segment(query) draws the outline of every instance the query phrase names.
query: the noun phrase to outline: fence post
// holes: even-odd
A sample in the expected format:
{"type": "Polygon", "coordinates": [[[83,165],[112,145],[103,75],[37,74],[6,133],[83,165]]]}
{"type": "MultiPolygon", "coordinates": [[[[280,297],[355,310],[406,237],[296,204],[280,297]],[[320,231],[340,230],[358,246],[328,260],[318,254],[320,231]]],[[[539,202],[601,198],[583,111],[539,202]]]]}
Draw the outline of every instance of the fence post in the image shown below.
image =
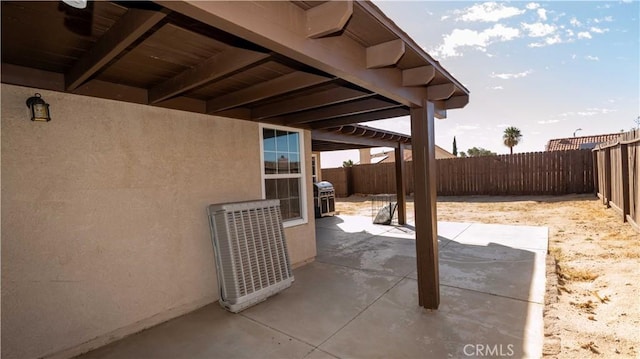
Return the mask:
{"type": "Polygon", "coordinates": [[[598,172],[599,174],[598,161],[598,150],[593,149],[592,154],[592,159],[593,177],[594,193],[597,197],[597,195],[599,188],[599,179],[598,172]]]}
{"type": "Polygon", "coordinates": [[[621,157],[621,165],[622,187],[622,203],[620,207],[622,210],[622,216],[623,222],[627,222],[626,217],[630,212],[630,200],[629,195],[630,191],[629,170],[628,145],[624,143],[620,143],[621,157]]]}
{"type": "Polygon", "coordinates": [[[608,207],[610,207],[611,191],[611,154],[610,147],[604,148],[604,172],[605,186],[603,196],[603,203],[608,207]]]}
{"type": "Polygon", "coordinates": [[[344,167],[346,182],[346,186],[347,196],[348,196],[352,195],[354,190],[353,181],[352,167],[344,167]]]}

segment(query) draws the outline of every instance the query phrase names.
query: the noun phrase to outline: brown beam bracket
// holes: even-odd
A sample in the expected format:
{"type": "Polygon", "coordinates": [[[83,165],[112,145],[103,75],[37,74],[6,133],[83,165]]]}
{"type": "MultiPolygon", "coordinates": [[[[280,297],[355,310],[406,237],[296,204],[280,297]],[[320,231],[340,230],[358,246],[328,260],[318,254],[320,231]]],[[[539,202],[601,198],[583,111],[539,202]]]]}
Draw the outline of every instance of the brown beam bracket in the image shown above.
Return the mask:
{"type": "Polygon", "coordinates": [[[166,13],[148,10],[134,9],[129,9],[96,43],[93,48],[77,61],[73,67],[66,72],[65,77],[66,87],[67,91],[72,91],[76,89],[133,43],[164,18],[166,13]]]}
{"type": "Polygon", "coordinates": [[[314,7],[306,11],[306,37],[315,39],[333,34],[342,30],[353,14],[353,2],[350,0],[346,1],[330,1],[314,7]]]}
{"type": "Polygon", "coordinates": [[[385,67],[395,65],[405,53],[405,43],[400,39],[391,41],[368,47],[366,50],[366,68],[371,69],[385,67]]]}
{"type": "Polygon", "coordinates": [[[428,87],[428,97],[429,101],[434,101],[445,100],[451,97],[454,93],[456,89],[455,85],[452,83],[445,83],[447,84],[436,85],[428,87]]]}
{"type": "Polygon", "coordinates": [[[423,86],[427,85],[434,79],[435,75],[435,68],[431,65],[408,69],[402,71],[402,86],[423,86]]]}

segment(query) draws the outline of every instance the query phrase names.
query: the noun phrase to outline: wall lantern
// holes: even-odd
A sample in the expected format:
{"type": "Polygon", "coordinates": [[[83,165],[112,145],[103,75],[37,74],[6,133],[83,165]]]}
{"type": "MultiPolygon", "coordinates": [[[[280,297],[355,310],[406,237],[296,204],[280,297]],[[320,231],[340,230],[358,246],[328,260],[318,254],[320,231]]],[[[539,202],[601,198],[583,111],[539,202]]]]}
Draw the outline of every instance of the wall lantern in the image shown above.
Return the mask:
{"type": "Polygon", "coordinates": [[[42,99],[40,94],[36,93],[35,95],[27,99],[26,104],[29,108],[31,112],[31,121],[40,121],[47,122],[51,120],[49,109],[49,105],[42,99]]]}

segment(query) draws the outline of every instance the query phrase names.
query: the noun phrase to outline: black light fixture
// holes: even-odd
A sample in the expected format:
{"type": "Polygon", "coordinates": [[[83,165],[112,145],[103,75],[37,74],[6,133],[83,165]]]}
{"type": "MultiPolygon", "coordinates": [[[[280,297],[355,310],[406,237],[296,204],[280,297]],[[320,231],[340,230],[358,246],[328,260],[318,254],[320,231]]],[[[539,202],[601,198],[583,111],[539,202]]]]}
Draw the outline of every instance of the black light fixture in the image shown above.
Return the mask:
{"type": "Polygon", "coordinates": [[[35,95],[27,99],[26,102],[27,107],[31,110],[31,121],[38,121],[47,122],[51,120],[49,109],[49,105],[44,101],[39,93],[35,93],[35,95]]]}

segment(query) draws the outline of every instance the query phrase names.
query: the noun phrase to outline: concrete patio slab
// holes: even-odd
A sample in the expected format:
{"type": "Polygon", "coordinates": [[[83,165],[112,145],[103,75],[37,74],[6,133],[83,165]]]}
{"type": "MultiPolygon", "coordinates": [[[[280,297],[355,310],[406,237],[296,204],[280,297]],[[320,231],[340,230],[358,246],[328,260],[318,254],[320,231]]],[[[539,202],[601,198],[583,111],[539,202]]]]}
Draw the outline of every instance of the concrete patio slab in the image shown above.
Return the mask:
{"type": "Polygon", "coordinates": [[[199,310],[129,337],[87,354],[80,358],[294,358],[323,359],[346,358],[431,358],[501,356],[538,358],[541,354],[543,335],[542,316],[545,280],[547,228],[439,222],[439,248],[441,305],[437,312],[418,307],[416,273],[415,243],[412,226],[374,226],[369,217],[339,216],[316,220],[318,256],[314,262],[294,270],[295,281],[291,287],[261,303],[238,314],[227,313],[215,303],[199,310]]]}
{"type": "Polygon", "coordinates": [[[480,345],[498,348],[505,356],[523,358],[539,358],[541,354],[543,336],[542,305],[489,295],[483,293],[447,287],[441,287],[442,302],[439,311],[430,311],[419,307],[417,299],[417,281],[410,279],[405,279],[325,343],[320,348],[340,358],[449,358],[480,357],[476,351],[480,345]]]}
{"type": "Polygon", "coordinates": [[[317,262],[313,262],[294,271],[295,283],[288,289],[262,303],[243,311],[242,315],[315,346],[319,345],[377,299],[399,281],[399,278],[317,262]]]}
{"type": "Polygon", "coordinates": [[[534,250],[518,249],[492,243],[486,246],[467,245],[453,242],[439,251],[439,259],[441,284],[461,288],[475,290],[483,292],[542,304],[544,303],[545,287],[546,257],[544,252],[534,250]]]}
{"type": "Polygon", "coordinates": [[[81,359],[93,359],[152,358],[156,359],[197,358],[302,358],[312,351],[314,347],[239,315],[235,315],[224,310],[216,302],[201,309],[123,339],[83,355],[81,359]]]}
{"type": "Polygon", "coordinates": [[[461,233],[455,237],[455,241],[462,244],[485,245],[492,243],[514,248],[529,249],[544,251],[546,253],[548,249],[548,227],[522,226],[491,224],[474,223],[461,233]]]}
{"type": "Polygon", "coordinates": [[[356,269],[362,269],[399,277],[404,277],[416,269],[416,261],[415,240],[410,239],[386,237],[387,233],[381,235],[375,236],[346,247],[339,251],[332,251],[326,252],[318,251],[316,261],[324,263],[329,263],[356,269]]]}

